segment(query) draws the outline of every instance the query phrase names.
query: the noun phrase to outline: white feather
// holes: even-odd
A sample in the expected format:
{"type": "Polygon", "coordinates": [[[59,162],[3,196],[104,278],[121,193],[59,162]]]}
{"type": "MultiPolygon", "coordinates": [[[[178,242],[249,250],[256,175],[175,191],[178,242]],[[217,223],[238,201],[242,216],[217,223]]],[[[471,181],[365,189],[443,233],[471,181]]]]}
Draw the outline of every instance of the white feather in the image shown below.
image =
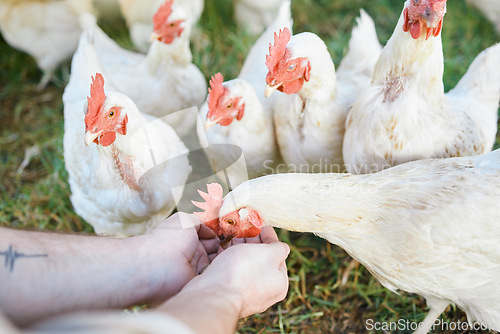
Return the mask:
{"type": "Polygon", "coordinates": [[[453,302],[468,314],[469,321],[487,324],[493,329],[500,330],[500,290],[497,278],[500,274],[500,205],[500,150],[482,156],[414,161],[373,174],[360,175],[342,174],[277,174],[251,180],[241,185],[226,196],[219,213],[220,217],[243,208],[256,210],[266,225],[294,231],[314,233],[341,247],[362,264],[385,286],[394,292],[398,289],[424,296],[432,308],[426,323],[431,325],[448,304],[453,302]]]}
{"type": "MultiPolygon", "coordinates": [[[[266,55],[269,48],[269,44],[273,41],[274,33],[285,27],[292,29],[292,22],[290,7],[291,1],[284,1],[275,19],[252,47],[243,65],[238,78],[226,82],[222,85],[230,91],[229,97],[240,97],[245,105],[245,114],[241,120],[235,120],[228,126],[215,125],[206,133],[209,144],[230,144],[241,148],[246,162],[246,169],[229,171],[229,176],[231,186],[235,186],[248,179],[275,172],[280,159],[275,137],[272,114],[275,98],[266,99],[264,95],[266,83],[267,68],[265,64],[266,55]]],[[[227,152],[215,153],[212,162],[217,171],[217,165],[227,166],[234,162],[235,157],[227,152]]],[[[201,119],[206,120],[208,111],[208,97],[200,112],[201,119]]]]}
{"type": "Polygon", "coordinates": [[[187,149],[171,127],[160,121],[153,122],[142,115],[132,101],[126,96],[113,90],[111,83],[105,83],[106,100],[104,105],[116,105],[121,107],[128,117],[127,135],[118,134],[115,142],[107,148],[93,144],[88,146],[84,145],[85,124],[82,110],[90,91],[91,76],[103,71],[93,44],[92,35],[84,33],[81,37],[79,46],[73,58],[70,80],[63,94],[65,126],[64,142],[64,157],[72,194],[70,198],[76,212],[95,228],[96,233],[120,236],[144,233],[164,220],[176,208],[175,199],[181,196],[184,184],[191,170],[187,157],[187,149]],[[115,160],[117,155],[122,159],[131,159],[139,191],[134,189],[125,183],[119,172],[115,160]],[[154,165],[151,152],[153,152],[157,167],[151,169],[154,165]]]}
{"type": "Polygon", "coordinates": [[[393,35],[382,52],[375,69],[372,85],[359,96],[352,108],[347,119],[343,153],[347,170],[352,173],[368,173],[409,161],[426,158],[431,158],[476,155],[488,152],[493,148],[496,131],[497,114],[500,97],[500,43],[486,51],[477,58],[455,89],[445,95],[442,79],[444,66],[441,36],[425,39],[425,34],[416,40],[403,31],[403,16],[401,16],[393,35]]]}
{"type": "Polygon", "coordinates": [[[314,172],[334,172],[343,170],[342,148],[346,116],[351,105],[362,90],[369,86],[372,71],[381,49],[372,20],[363,10],[349,42],[349,50],[339,68],[337,76],[334,64],[324,43],[317,35],[310,33],[302,33],[292,37],[287,47],[292,52],[292,58],[304,57],[309,60],[311,67],[310,82],[305,82],[299,93],[292,95],[280,94],[274,108],[274,118],[276,129],[276,135],[280,150],[286,165],[293,171],[314,172]]]}
{"type": "MultiPolygon", "coordinates": [[[[118,90],[131,98],[142,112],[158,118],[169,115],[165,120],[171,126],[182,136],[187,133],[193,128],[196,118],[185,118],[185,114],[176,112],[192,107],[200,107],[205,97],[206,91],[206,84],[205,77],[197,67],[191,63],[192,56],[189,47],[190,26],[186,26],[182,35],[169,45],[156,41],[152,43],[147,55],[133,52],[120,47],[100,29],[90,15],[86,15],[82,20],[86,31],[91,31],[94,36],[96,48],[106,76],[111,84],[118,90]]],[[[171,19],[181,19],[187,17],[183,9],[174,5],[171,19]]]]}

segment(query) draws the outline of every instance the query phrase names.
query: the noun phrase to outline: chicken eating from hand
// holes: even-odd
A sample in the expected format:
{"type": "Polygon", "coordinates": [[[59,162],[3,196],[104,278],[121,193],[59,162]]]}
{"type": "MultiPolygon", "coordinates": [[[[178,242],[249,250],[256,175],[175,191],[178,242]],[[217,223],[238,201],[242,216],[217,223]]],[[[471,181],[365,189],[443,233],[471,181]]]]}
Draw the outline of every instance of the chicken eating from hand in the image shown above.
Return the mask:
{"type": "Polygon", "coordinates": [[[275,174],[247,181],[222,198],[222,187],[217,184],[208,185],[208,194],[200,193],[207,203],[193,203],[204,211],[197,214],[219,237],[224,245],[234,238],[247,238],[257,236],[264,225],[298,232],[313,233],[341,247],[370,271],[385,287],[394,292],[399,289],[425,297],[430,311],[416,333],[427,333],[441,313],[452,303],[465,311],[470,323],[477,322],[500,331],[500,290],[497,278],[500,274],[500,205],[500,150],[481,156],[413,161],[373,174],[358,175],[344,174],[275,174]]]}

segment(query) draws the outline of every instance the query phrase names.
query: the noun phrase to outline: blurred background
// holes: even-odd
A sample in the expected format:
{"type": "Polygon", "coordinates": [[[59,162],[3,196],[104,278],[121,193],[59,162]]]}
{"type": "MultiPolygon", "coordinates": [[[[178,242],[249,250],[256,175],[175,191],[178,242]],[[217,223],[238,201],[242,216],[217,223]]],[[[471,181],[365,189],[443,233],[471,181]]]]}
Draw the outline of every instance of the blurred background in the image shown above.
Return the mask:
{"type": "MultiPolygon", "coordinates": [[[[64,128],[62,94],[69,77],[69,61],[57,70],[54,81],[41,91],[35,90],[42,74],[31,57],[12,48],[0,36],[0,226],[27,229],[93,233],[92,227],[75,214],[69,200],[70,192],[64,165],[62,140],[64,128]]],[[[362,266],[350,265],[351,259],[343,250],[309,234],[301,234],[279,231],[281,239],[291,245],[291,254],[288,261],[290,284],[288,297],[265,313],[241,320],[237,331],[242,333],[367,333],[365,325],[369,319],[379,322],[405,320],[412,322],[422,321],[426,313],[424,298],[403,293],[399,296],[382,287],[362,266]]],[[[345,51],[350,34],[360,8],[364,8],[374,19],[380,41],[384,45],[391,35],[401,12],[404,0],[291,0],[295,33],[310,31],[316,33],[326,42],[334,62],[338,65],[345,51]]],[[[238,27],[233,20],[233,0],[206,0],[203,14],[194,31],[191,44],[193,60],[208,79],[219,71],[229,80],[237,75],[248,51],[257,37],[238,27]]],[[[444,82],[446,91],[455,86],[476,55],[484,49],[499,41],[499,36],[490,22],[476,9],[467,5],[464,0],[448,1],[448,12],[445,17],[442,36],[445,62],[444,82]]],[[[110,21],[99,22],[103,29],[122,46],[133,49],[125,23],[120,17],[110,21]]],[[[441,319],[449,322],[466,321],[465,313],[451,306],[441,319]]],[[[498,133],[495,148],[499,147],[498,133]]]]}

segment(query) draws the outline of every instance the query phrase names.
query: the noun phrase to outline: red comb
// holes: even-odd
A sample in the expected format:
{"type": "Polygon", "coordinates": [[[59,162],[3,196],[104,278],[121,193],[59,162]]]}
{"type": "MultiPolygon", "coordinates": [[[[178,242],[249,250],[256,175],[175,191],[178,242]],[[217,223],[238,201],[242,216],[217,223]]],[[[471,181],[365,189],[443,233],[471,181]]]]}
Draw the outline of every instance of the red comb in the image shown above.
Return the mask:
{"type": "Polygon", "coordinates": [[[216,110],[217,104],[221,96],[222,96],[226,93],[227,89],[223,85],[223,77],[221,73],[218,73],[213,76],[212,77],[210,81],[210,86],[208,90],[209,98],[208,104],[209,108],[209,112],[207,116],[210,117],[212,113],[216,110]]]}
{"type": "Polygon", "coordinates": [[[278,33],[274,33],[274,45],[270,43],[269,50],[269,55],[266,56],[266,65],[271,72],[278,64],[280,59],[285,55],[286,51],[286,46],[291,38],[291,31],[286,27],[278,33]]]}
{"type": "Polygon", "coordinates": [[[192,204],[205,211],[199,212],[193,212],[204,224],[213,229],[218,225],[219,211],[222,205],[223,188],[220,184],[216,183],[212,183],[207,185],[208,194],[198,189],[198,192],[205,202],[198,202],[192,201],[192,204]]]}
{"type": "Polygon", "coordinates": [[[172,8],[173,2],[175,0],[166,0],[166,2],[158,8],[157,12],[154,14],[153,19],[154,31],[155,31],[159,30],[168,19],[172,12],[172,8]]]}
{"type": "Polygon", "coordinates": [[[89,128],[93,127],[93,123],[97,120],[100,110],[104,103],[106,98],[104,90],[104,79],[101,73],[96,73],[95,77],[92,77],[92,81],[90,89],[90,97],[87,97],[88,104],[88,108],[85,117],[85,123],[88,129],[89,128]]]}

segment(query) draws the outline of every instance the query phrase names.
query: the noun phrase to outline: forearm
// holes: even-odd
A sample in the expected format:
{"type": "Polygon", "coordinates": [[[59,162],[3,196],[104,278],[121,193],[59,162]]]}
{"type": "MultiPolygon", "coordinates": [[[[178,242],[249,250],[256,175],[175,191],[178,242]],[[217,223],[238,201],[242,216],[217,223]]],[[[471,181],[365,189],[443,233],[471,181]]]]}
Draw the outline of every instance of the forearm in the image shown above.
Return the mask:
{"type": "Polygon", "coordinates": [[[242,306],[238,302],[240,299],[234,294],[227,290],[223,284],[216,286],[212,284],[209,280],[204,279],[202,274],[191,281],[175,296],[170,299],[164,304],[158,308],[158,311],[165,312],[181,321],[188,326],[198,334],[210,334],[212,333],[231,334],[235,333],[237,323],[240,317],[242,306]]]}
{"type": "Polygon", "coordinates": [[[126,246],[126,240],[103,237],[67,235],[19,231],[0,228],[0,310],[19,325],[25,325],[46,317],[77,310],[83,310],[109,308],[122,308],[138,303],[147,296],[147,291],[141,291],[141,287],[147,288],[149,282],[141,272],[143,268],[132,265],[131,259],[119,259],[132,255],[126,246]]]}

